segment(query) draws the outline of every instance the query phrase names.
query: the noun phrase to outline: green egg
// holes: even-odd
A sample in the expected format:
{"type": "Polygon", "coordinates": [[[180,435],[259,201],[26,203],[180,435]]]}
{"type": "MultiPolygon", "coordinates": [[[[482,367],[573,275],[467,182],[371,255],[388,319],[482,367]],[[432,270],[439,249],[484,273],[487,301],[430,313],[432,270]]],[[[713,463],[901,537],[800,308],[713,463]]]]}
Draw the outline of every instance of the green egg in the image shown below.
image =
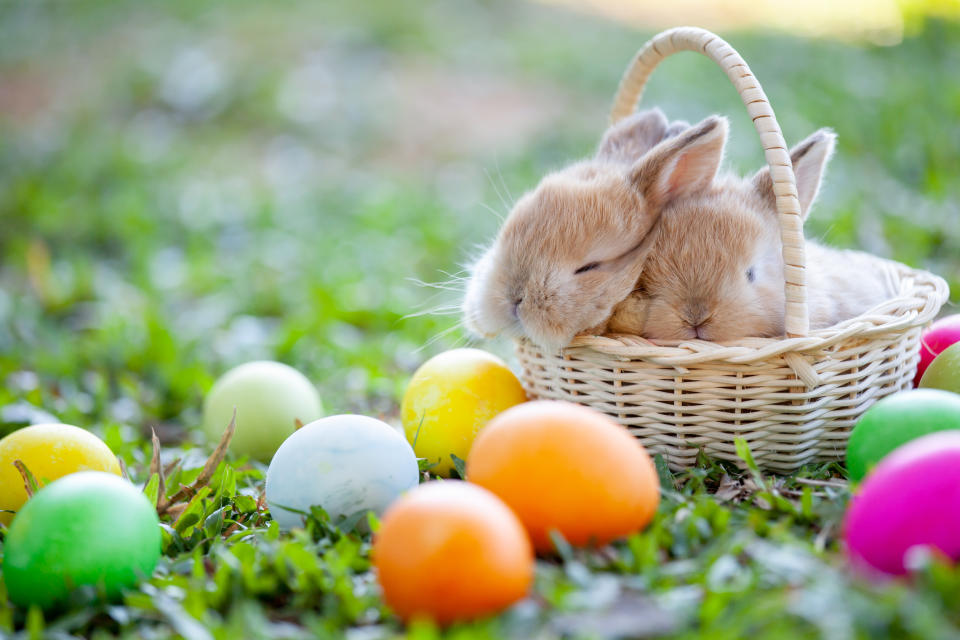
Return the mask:
{"type": "Polygon", "coordinates": [[[161,555],[161,531],[155,509],[141,491],[129,482],[113,474],[95,471],[83,471],[66,476],[48,485],[34,495],[19,511],[9,527],[4,544],[3,575],[9,597],[15,604],[25,607],[35,604],[47,610],[65,601],[76,588],[90,585],[108,599],[116,598],[123,590],[135,586],[140,579],[151,575],[161,555]]]}
{"type": "Polygon", "coordinates": [[[871,468],[890,452],[909,441],[930,433],[960,428],[960,395],[936,389],[918,389],[901,392],[882,399],[867,410],[857,423],[850,436],[847,449],[847,468],[851,480],[858,481],[864,478],[871,468]]]}
{"type": "Polygon", "coordinates": [[[924,373],[919,383],[919,387],[945,390],[960,394],[960,342],[944,350],[933,360],[924,373]]]}
{"type": "Polygon", "coordinates": [[[324,416],[320,397],[314,385],[300,372],[285,364],[269,361],[255,361],[240,365],[226,372],[214,385],[206,396],[203,409],[203,428],[211,442],[218,443],[236,408],[236,421],[235,432],[230,444],[230,451],[237,455],[245,455],[268,463],[280,445],[297,429],[297,421],[305,425],[324,416]]]}

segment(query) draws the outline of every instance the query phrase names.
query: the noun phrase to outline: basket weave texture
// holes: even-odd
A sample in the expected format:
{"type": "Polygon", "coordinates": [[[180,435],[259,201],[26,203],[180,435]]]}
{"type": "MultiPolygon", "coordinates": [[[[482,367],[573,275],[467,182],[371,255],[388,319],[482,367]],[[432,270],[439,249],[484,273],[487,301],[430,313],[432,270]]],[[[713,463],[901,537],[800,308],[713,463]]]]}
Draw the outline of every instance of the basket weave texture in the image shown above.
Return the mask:
{"type": "Polygon", "coordinates": [[[611,114],[614,122],[632,113],[652,69],[665,57],[682,49],[702,52],[720,65],[739,91],[759,133],[774,181],[783,247],[786,301],[785,316],[787,335],[784,339],[752,338],[724,344],[695,340],[666,344],[628,335],[580,336],[559,353],[545,353],[530,341],[520,340],[516,346],[524,386],[531,397],[572,401],[601,410],[629,429],[653,453],[661,453],[673,470],[694,466],[700,449],[709,457],[739,462],[734,439],[745,438],[759,466],[774,472],[790,472],[807,463],[843,459],[850,430],[865,410],[882,397],[911,387],[919,357],[921,329],[934,319],[949,293],[946,283],[934,274],[886,261],[890,281],[897,283],[899,295],[861,315],[826,329],[809,332],[805,290],[802,221],[788,149],[766,97],[741,56],[719,37],[702,29],[683,27],[661,33],[643,46],[624,76],[611,114]]]}

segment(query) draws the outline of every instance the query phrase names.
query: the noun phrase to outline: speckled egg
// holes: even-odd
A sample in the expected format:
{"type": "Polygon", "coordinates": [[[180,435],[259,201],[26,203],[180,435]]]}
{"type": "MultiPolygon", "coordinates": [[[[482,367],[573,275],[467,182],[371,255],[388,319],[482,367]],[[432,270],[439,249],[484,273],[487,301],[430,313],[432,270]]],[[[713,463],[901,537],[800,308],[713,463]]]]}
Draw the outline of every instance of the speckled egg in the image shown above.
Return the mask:
{"type": "Polygon", "coordinates": [[[48,609],[67,599],[78,587],[89,586],[110,600],[152,574],[161,554],[161,531],[154,507],[138,488],[122,478],[106,472],[86,471],[65,476],[43,488],[26,503],[14,519],[4,541],[3,578],[11,600],[21,606],[37,605],[48,609]]]}
{"type": "Polygon", "coordinates": [[[303,525],[303,516],[296,511],[308,512],[311,506],[320,505],[333,518],[370,510],[379,514],[403,492],[417,485],[419,481],[418,464],[412,448],[397,430],[380,420],[358,415],[337,415],[318,420],[302,427],[284,441],[271,461],[267,474],[265,495],[273,517],[284,529],[303,525]]]}
{"type": "Polygon", "coordinates": [[[211,442],[218,443],[236,408],[236,429],[230,444],[230,452],[239,455],[246,455],[261,461],[269,460],[283,441],[295,431],[298,422],[305,424],[323,416],[321,399],[314,385],[300,372],[285,364],[269,361],[254,361],[232,368],[218,380],[206,396],[203,409],[203,428],[211,442]]]}
{"type": "Polygon", "coordinates": [[[479,431],[493,418],[505,410],[527,400],[525,392],[518,379],[502,360],[491,354],[477,349],[454,349],[435,356],[422,365],[415,373],[409,384],[402,401],[401,414],[406,436],[419,457],[426,459],[435,465],[429,470],[436,475],[449,476],[454,467],[453,455],[465,460],[479,431]]]}
{"type": "MultiPolygon", "coordinates": [[[[13,463],[17,460],[21,460],[41,485],[75,472],[87,470],[105,471],[117,475],[121,473],[118,460],[105,443],[89,431],[71,425],[61,424],[39,424],[16,430],[0,440],[0,510],[17,511],[28,499],[22,478],[13,463]]],[[[0,512],[0,522],[8,525],[14,514],[0,512]]]]}

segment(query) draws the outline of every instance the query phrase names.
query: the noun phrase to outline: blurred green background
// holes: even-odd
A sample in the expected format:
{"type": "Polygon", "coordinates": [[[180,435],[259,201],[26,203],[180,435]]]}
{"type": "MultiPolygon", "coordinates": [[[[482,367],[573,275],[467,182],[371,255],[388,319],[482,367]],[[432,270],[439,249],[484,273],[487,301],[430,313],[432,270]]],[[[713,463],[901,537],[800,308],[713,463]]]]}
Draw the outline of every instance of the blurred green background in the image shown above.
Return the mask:
{"type": "MultiPolygon", "coordinates": [[[[36,421],[56,419],[93,429],[130,465],[134,477],[144,481],[151,427],[188,470],[200,465],[206,445],[196,428],[203,394],[227,367],[255,358],[283,359],[317,382],[329,412],[357,411],[392,419],[409,374],[431,354],[467,342],[455,312],[464,265],[491,239],[510,203],[546,172],[592,152],[621,72],[642,43],[663,25],[694,23],[715,27],[745,56],[770,97],[788,141],[794,143],[823,125],[839,133],[839,149],[808,225],[808,235],[933,270],[947,278],[955,293],[944,313],[955,313],[960,287],[960,26],[956,1],[633,3],[624,0],[483,1],[468,2],[0,2],[0,434],[36,421]]],[[[754,501],[750,474],[732,479],[717,465],[663,480],[666,491],[656,523],[643,535],[599,553],[539,563],[537,594],[525,609],[590,608],[620,588],[655,596],[670,611],[683,611],[677,637],[955,637],[960,573],[937,564],[910,588],[901,583],[866,587],[849,576],[838,551],[837,532],[848,489],[834,481],[811,485],[806,478],[770,481],[754,501]]],[[[344,627],[384,620],[367,571],[365,541],[280,539],[268,532],[253,545],[194,533],[190,547],[170,543],[161,573],[132,597],[133,609],[85,609],[61,618],[58,629],[126,629],[142,615],[155,638],[181,635],[195,624],[230,620],[216,637],[298,637],[287,622],[313,620],[328,636],[342,638],[344,627]],[[267,607],[276,627],[250,613],[267,607]],[[162,633],[152,626],[158,615],[170,624],[162,633]]],[[[755,171],[763,156],[746,112],[724,75],[710,61],[690,53],[670,59],[654,75],[644,103],[693,122],[717,111],[731,117],[730,165],[740,172],[755,171]]],[[[587,637],[612,621],[600,613],[552,618],[556,635],[587,637]]],[[[627,603],[640,628],[657,634],[655,619],[636,603],[627,603]]],[[[0,607],[0,632],[24,625],[23,613],[0,607]]],[[[481,625],[450,637],[504,637],[502,627],[481,625]]],[[[240,471],[252,505],[262,475],[257,469],[240,471]]],[[[831,464],[803,472],[817,483],[841,473],[831,464]]],[[[509,358],[509,343],[485,344],[509,358]]]]}
{"type": "MultiPolygon", "coordinates": [[[[172,439],[196,421],[201,394],[225,367],[252,358],[277,358],[294,364],[318,382],[330,410],[392,414],[408,372],[432,352],[466,341],[454,315],[423,313],[457,303],[458,292],[419,284],[450,281],[493,234],[511,201],[551,169],[590,153],[603,129],[608,106],[622,69],[652,31],[566,8],[504,1],[479,2],[89,3],[3,2],[0,7],[0,375],[0,421],[15,425],[34,405],[80,425],[167,423],[172,439]]],[[[789,141],[795,142],[822,125],[835,128],[841,142],[807,232],[831,243],[862,248],[938,272],[956,288],[960,278],[960,82],[960,27],[913,12],[907,37],[896,47],[740,31],[723,34],[742,52],[767,90],[789,141]]],[[[707,60],[687,53],[667,61],[656,73],[644,102],[691,122],[717,111],[732,118],[731,165],[742,172],[757,169],[763,156],[744,110],[727,79],[707,60]]],[[[509,344],[491,347],[509,355],[509,344]]]]}

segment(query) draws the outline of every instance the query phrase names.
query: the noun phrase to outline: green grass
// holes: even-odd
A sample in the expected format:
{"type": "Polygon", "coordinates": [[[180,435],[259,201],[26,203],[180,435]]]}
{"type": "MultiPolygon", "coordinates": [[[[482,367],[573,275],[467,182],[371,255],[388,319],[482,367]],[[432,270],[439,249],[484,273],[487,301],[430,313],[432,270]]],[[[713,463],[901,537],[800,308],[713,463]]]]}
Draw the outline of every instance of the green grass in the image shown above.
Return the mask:
{"type": "MultiPolygon", "coordinates": [[[[600,136],[609,100],[625,63],[650,33],[544,7],[500,1],[468,3],[209,3],[184,1],[162,4],[3,2],[0,13],[0,436],[47,413],[102,435],[139,482],[147,482],[150,428],[162,437],[164,461],[185,457],[179,481],[190,482],[211,448],[197,427],[203,394],[227,367],[257,357],[290,362],[318,384],[329,412],[355,411],[396,420],[398,399],[410,374],[427,356],[465,341],[453,315],[419,313],[457,302],[457,293],[416,284],[447,280],[494,231],[509,203],[551,168],[588,153],[600,136]]],[[[960,573],[932,560],[911,580],[870,586],[849,574],[838,547],[838,524],[849,495],[845,487],[809,483],[843,476],[839,466],[812,467],[791,478],[766,478],[713,464],[674,477],[664,470],[664,502],[650,530],[599,551],[568,551],[538,563],[535,596],[498,618],[440,632],[423,625],[404,630],[382,605],[369,569],[369,538],[316,518],[305,532],[282,536],[256,506],[264,468],[235,459],[219,468],[210,492],[165,526],[165,557],[153,579],[115,605],[76,604],[50,617],[13,608],[0,592],[0,636],[101,637],[299,637],[530,638],[665,635],[678,638],[960,638],[960,573]]],[[[856,246],[939,272],[956,288],[960,281],[960,83],[960,25],[930,21],[920,33],[889,49],[748,33],[728,35],[762,80],[791,143],[823,125],[835,128],[841,142],[807,232],[837,245],[856,246]]],[[[644,100],[691,121],[717,111],[732,117],[731,165],[744,172],[760,166],[760,150],[737,94],[711,63],[689,54],[664,63],[644,100]]],[[[486,345],[509,357],[509,344],[486,345]]]]}

